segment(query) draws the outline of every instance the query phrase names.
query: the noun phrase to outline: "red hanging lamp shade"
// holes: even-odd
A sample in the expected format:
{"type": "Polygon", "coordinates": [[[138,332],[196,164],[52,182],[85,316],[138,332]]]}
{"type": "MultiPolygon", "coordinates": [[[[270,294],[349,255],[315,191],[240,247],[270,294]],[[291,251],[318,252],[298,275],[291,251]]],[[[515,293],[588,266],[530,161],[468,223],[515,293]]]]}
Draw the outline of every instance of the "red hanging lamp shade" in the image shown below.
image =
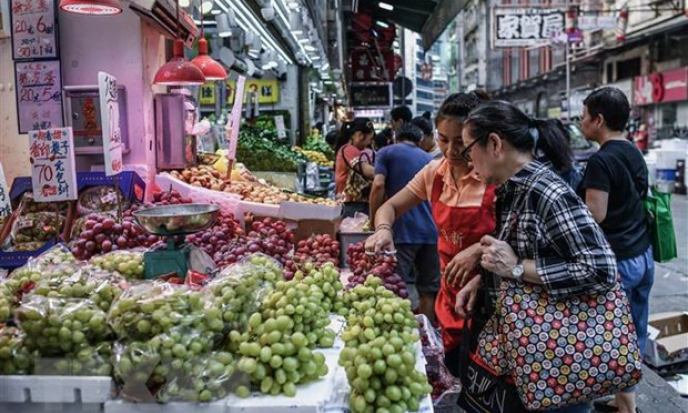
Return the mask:
{"type": "Polygon", "coordinates": [[[189,62],[184,59],[184,45],[181,39],[176,39],[174,42],[172,59],[160,68],[157,72],[154,78],[154,84],[169,86],[195,86],[204,84],[206,79],[202,71],[195,65],[189,62]]]}
{"type": "Polygon", "coordinates": [[[211,81],[224,80],[227,78],[227,74],[224,68],[208,54],[208,44],[205,38],[201,37],[198,43],[199,53],[191,62],[202,71],[205,77],[206,81],[211,81]]]}
{"type": "Polygon", "coordinates": [[[90,15],[101,15],[99,16],[115,15],[122,12],[122,8],[119,0],[61,0],[59,7],[64,11],[77,14],[90,15]]]}

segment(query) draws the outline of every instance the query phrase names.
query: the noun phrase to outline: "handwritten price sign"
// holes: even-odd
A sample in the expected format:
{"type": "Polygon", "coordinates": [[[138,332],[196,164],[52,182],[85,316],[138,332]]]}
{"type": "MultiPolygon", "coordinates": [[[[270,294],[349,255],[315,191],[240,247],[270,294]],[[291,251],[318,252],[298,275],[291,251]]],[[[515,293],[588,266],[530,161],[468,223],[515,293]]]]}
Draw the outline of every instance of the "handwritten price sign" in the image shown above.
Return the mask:
{"type": "Polygon", "coordinates": [[[15,62],[16,89],[18,112],[19,133],[27,133],[31,130],[58,128],[63,126],[62,107],[62,95],[61,68],[59,60],[46,61],[24,62],[15,62]]]}
{"type": "Polygon", "coordinates": [[[10,0],[11,24],[11,29],[13,49],[13,60],[50,59],[59,57],[56,18],[56,9],[54,0],[10,0]]]}
{"type": "Polygon", "coordinates": [[[104,160],[106,175],[110,176],[118,174],[122,169],[122,146],[120,126],[120,120],[117,83],[116,78],[104,72],[99,72],[98,77],[100,105],[101,111],[101,120],[103,135],[103,142],[104,160]]]}
{"type": "Polygon", "coordinates": [[[56,129],[35,130],[29,131],[30,147],[30,162],[32,166],[32,181],[33,193],[37,202],[51,202],[77,199],[77,190],[72,127],[56,129]]]}
{"type": "Polygon", "coordinates": [[[12,211],[10,200],[9,191],[3,169],[2,164],[0,164],[0,217],[3,217],[11,215],[12,211]]]}

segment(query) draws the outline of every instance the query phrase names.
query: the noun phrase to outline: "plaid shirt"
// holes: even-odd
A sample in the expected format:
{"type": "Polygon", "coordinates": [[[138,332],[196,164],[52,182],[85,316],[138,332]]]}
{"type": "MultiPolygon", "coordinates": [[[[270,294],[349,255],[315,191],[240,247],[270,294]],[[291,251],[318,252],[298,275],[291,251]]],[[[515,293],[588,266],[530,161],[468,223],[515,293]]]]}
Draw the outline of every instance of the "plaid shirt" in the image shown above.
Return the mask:
{"type": "MultiPolygon", "coordinates": [[[[507,240],[519,258],[535,260],[537,272],[552,299],[560,299],[567,296],[606,291],[616,282],[617,272],[615,256],[602,231],[593,218],[587,207],[568,185],[550,169],[549,164],[533,161],[511,178],[497,190],[496,216],[497,220],[496,237],[507,240]]],[[[486,286],[493,302],[499,295],[500,276],[484,271],[486,286]]]]}

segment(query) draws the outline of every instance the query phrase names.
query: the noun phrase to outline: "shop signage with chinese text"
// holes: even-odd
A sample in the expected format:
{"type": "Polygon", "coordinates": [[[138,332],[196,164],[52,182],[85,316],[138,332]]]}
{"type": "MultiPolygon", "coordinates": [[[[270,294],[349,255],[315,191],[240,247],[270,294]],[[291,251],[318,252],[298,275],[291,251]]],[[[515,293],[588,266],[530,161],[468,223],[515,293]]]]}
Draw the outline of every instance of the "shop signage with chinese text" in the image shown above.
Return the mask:
{"type": "Polygon", "coordinates": [[[393,103],[392,96],[392,82],[378,83],[369,83],[351,83],[349,86],[349,90],[351,98],[351,106],[355,108],[383,108],[381,109],[391,108],[393,103]]]}
{"type": "Polygon", "coordinates": [[[524,7],[494,7],[493,12],[493,48],[527,47],[549,46],[553,37],[564,31],[564,11],[554,8],[524,7]]]}
{"type": "MultiPolygon", "coordinates": [[[[244,100],[246,100],[246,95],[251,92],[256,92],[259,104],[273,104],[279,102],[279,84],[277,80],[253,79],[247,79],[245,85],[244,100]]],[[[215,83],[207,83],[201,87],[199,100],[201,105],[205,106],[214,105],[217,99],[216,94],[215,83]]],[[[235,80],[226,80],[227,105],[233,105],[234,101],[234,93],[236,88],[236,84],[235,80]]]]}
{"type": "Polygon", "coordinates": [[[19,133],[27,133],[31,130],[63,127],[62,91],[61,68],[60,60],[43,60],[45,61],[21,62],[15,62],[15,72],[17,109],[19,133]]]}
{"type": "Polygon", "coordinates": [[[72,129],[68,128],[29,131],[30,146],[29,150],[32,173],[32,186],[35,199],[39,202],[51,202],[77,199],[76,175],[72,129]]]}
{"type": "Polygon", "coordinates": [[[644,105],[657,103],[681,101],[688,100],[688,67],[680,68],[662,72],[658,72],[643,76],[636,77],[634,80],[634,103],[637,105],[644,105]]]}

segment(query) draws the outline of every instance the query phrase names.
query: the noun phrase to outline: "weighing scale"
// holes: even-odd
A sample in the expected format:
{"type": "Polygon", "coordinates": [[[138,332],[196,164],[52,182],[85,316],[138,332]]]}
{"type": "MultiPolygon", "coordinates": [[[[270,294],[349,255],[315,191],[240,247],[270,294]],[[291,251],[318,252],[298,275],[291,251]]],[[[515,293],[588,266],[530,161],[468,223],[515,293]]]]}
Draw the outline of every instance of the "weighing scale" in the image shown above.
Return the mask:
{"type": "Polygon", "coordinates": [[[212,204],[183,204],[181,205],[170,205],[150,208],[134,212],[134,216],[139,225],[152,234],[166,237],[167,247],[157,250],[144,253],[145,279],[151,279],[166,275],[175,274],[181,278],[185,278],[190,265],[188,265],[191,247],[183,242],[175,243],[175,236],[183,236],[205,230],[213,224],[220,210],[220,206],[212,204]]]}

